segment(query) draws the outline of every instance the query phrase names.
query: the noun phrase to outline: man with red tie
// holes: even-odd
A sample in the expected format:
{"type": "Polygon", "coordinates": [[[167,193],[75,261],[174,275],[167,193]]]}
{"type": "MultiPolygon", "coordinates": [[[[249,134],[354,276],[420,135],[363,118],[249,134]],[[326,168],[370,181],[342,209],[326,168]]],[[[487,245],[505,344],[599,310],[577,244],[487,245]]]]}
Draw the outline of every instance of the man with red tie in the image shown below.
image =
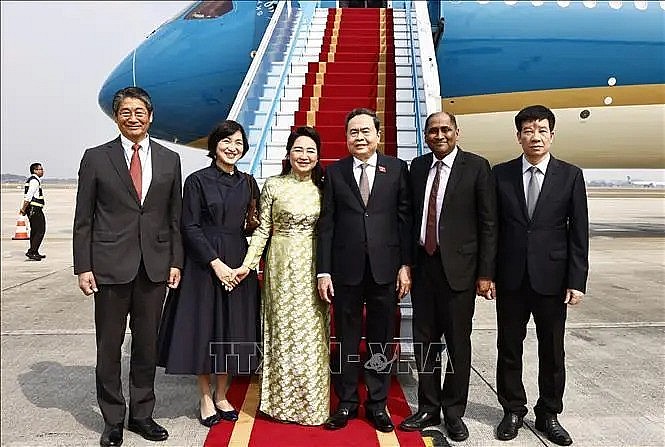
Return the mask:
{"type": "Polygon", "coordinates": [[[122,444],[126,406],[122,391],[121,372],[121,349],[129,314],[132,337],[129,392],[130,396],[128,428],[148,440],[159,441],[167,439],[169,433],[152,419],[155,401],[154,388],[158,328],[167,287],[178,287],[183,260],[183,252],[180,231],[181,200],[181,168],[179,155],[153,141],[147,134],[153,115],[152,102],[147,92],[138,87],[129,87],[116,92],[113,101],[113,112],[121,135],[114,140],[86,151],[80,165],[73,235],[74,273],[78,275],[79,287],[86,296],[94,293],[97,352],[96,381],[98,402],[106,425],[99,443],[103,446],[117,446],[122,444]]]}
{"type": "Polygon", "coordinates": [[[486,159],[461,149],[457,144],[459,132],[455,116],[450,113],[441,112],[430,115],[426,121],[425,140],[432,152],[413,159],[410,169],[410,184],[413,197],[413,236],[415,240],[416,252],[414,257],[412,290],[414,347],[419,375],[418,400],[418,411],[400,424],[401,430],[414,431],[440,424],[440,414],[442,409],[447,432],[452,440],[462,441],[468,438],[468,430],[462,419],[467,404],[471,357],[471,334],[476,294],[489,298],[497,245],[496,202],[490,166],[486,159]],[[442,387],[440,358],[444,358],[444,351],[448,360],[447,369],[442,387]],[[445,352],[441,344],[441,336],[445,336],[445,352]]]}

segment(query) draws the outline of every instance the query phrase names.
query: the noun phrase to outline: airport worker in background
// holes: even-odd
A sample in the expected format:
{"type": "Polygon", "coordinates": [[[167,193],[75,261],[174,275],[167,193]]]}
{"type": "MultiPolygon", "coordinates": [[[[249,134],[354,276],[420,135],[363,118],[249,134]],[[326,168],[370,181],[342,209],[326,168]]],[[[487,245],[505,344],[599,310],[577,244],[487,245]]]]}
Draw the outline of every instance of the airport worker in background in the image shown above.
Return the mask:
{"type": "MultiPolygon", "coordinates": [[[[412,253],[411,228],[411,208],[407,164],[400,159],[376,153],[380,136],[380,121],[373,110],[359,108],[351,111],[346,118],[345,128],[347,145],[350,155],[333,163],[326,169],[322,211],[318,226],[317,265],[318,289],[321,299],[333,303],[335,334],[340,345],[340,365],[334,365],[341,372],[333,375],[334,388],[339,401],[338,407],[324,424],[325,428],[333,430],[345,427],[349,419],[356,417],[359,405],[358,384],[361,362],[358,348],[361,341],[363,306],[366,310],[366,336],[369,358],[378,353],[392,359],[392,346],[398,301],[409,292],[411,284],[410,268],[412,253]]],[[[364,379],[368,394],[364,404],[367,417],[377,430],[387,433],[395,429],[386,409],[386,402],[390,381],[390,364],[376,365],[367,362],[364,366],[364,379]]]]}
{"type": "Polygon", "coordinates": [[[132,337],[129,382],[129,415],[127,428],[148,440],[159,441],[167,439],[169,432],[154,421],[152,416],[155,403],[154,380],[157,355],[157,338],[162,308],[168,287],[178,287],[183,260],[183,251],[180,232],[181,202],[181,165],[179,155],[149,137],[148,130],[153,118],[153,105],[148,93],[137,87],[127,87],[116,92],[113,101],[113,113],[121,135],[116,139],[85,151],[80,164],[73,232],[74,273],[78,275],[79,287],[86,296],[94,293],[94,306],[97,350],[96,381],[98,401],[105,425],[100,441],[101,446],[122,445],[126,408],[121,379],[121,350],[129,314],[132,337]]]}
{"type": "Polygon", "coordinates": [[[29,259],[36,261],[41,261],[46,256],[39,253],[39,249],[45,235],[46,229],[46,220],[43,210],[45,205],[45,201],[41,184],[41,177],[43,177],[44,169],[41,163],[32,163],[30,166],[30,175],[26,180],[24,187],[24,199],[18,214],[25,216],[27,215],[30,223],[30,246],[28,250],[25,254],[29,259]]]}
{"type": "Polygon", "coordinates": [[[471,336],[476,294],[491,299],[490,291],[494,274],[497,238],[496,199],[490,165],[486,159],[461,149],[457,144],[459,130],[455,115],[439,111],[429,116],[425,126],[425,141],[432,152],[415,158],[410,165],[410,184],[413,197],[413,235],[415,248],[411,297],[413,306],[413,328],[416,362],[419,373],[418,394],[418,411],[400,424],[401,430],[414,431],[440,424],[440,413],[442,408],[446,429],[451,439],[458,442],[468,439],[469,432],[462,419],[467,405],[471,360],[471,336]],[[441,339],[444,335],[448,362],[442,388],[441,382],[441,339]]]}
{"type": "Polygon", "coordinates": [[[496,184],[499,228],[495,290],[498,332],[497,389],[499,401],[504,410],[504,416],[497,428],[497,438],[504,441],[515,438],[527,412],[527,400],[522,378],[523,343],[530,315],[533,314],[538,342],[538,374],[539,398],[534,408],[536,429],[545,433],[549,440],[559,445],[571,445],[572,439],[556,417],[562,412],[565,381],[564,348],[564,333],[567,308],[581,302],[585,293],[588,271],[589,226],[586,191],[582,170],[551,155],[550,150],[554,137],[555,117],[551,110],[541,104],[523,108],[515,117],[517,140],[524,152],[518,158],[495,166],[493,170],[496,184]]]}

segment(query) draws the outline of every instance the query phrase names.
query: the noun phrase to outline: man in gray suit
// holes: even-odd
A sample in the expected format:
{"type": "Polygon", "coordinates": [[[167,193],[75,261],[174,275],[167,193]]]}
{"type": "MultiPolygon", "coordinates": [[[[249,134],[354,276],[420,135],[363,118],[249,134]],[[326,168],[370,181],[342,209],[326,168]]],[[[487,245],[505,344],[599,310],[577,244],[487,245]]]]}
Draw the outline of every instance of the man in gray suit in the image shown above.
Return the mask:
{"type": "Polygon", "coordinates": [[[179,155],[150,139],[147,132],[153,117],[153,106],[148,93],[138,87],[128,87],[117,92],[113,101],[113,112],[121,135],[112,141],[85,151],[80,164],[73,236],[74,273],[78,275],[79,287],[86,296],[94,293],[97,352],[96,380],[98,401],[106,425],[99,443],[104,446],[122,445],[126,407],[121,384],[121,350],[129,314],[132,337],[129,390],[130,394],[128,429],[149,440],[158,441],[167,439],[169,433],[151,418],[155,403],[154,388],[158,328],[167,286],[173,288],[178,286],[183,260],[183,252],[180,231],[181,197],[181,168],[179,155]]]}

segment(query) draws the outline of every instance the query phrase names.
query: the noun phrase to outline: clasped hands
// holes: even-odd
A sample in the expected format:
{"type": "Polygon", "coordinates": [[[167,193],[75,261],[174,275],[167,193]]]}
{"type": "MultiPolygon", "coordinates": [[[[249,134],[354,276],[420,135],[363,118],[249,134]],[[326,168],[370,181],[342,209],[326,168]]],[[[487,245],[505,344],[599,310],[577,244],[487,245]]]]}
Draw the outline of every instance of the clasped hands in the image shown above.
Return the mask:
{"type": "Polygon", "coordinates": [[[227,291],[231,291],[244,279],[248,276],[250,270],[247,266],[242,265],[234,269],[225,264],[218,258],[210,262],[210,264],[217,277],[224,286],[227,291]]]}

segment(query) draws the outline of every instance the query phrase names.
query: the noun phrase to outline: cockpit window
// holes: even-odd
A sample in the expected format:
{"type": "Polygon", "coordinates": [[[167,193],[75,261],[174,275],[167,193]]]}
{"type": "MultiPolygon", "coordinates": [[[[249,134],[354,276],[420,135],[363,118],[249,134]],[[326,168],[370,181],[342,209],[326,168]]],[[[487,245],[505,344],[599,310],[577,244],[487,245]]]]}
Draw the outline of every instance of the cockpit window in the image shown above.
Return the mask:
{"type": "Polygon", "coordinates": [[[231,0],[221,0],[217,1],[202,1],[183,18],[187,20],[206,19],[212,19],[220,17],[229,12],[233,9],[233,4],[231,0]]]}

